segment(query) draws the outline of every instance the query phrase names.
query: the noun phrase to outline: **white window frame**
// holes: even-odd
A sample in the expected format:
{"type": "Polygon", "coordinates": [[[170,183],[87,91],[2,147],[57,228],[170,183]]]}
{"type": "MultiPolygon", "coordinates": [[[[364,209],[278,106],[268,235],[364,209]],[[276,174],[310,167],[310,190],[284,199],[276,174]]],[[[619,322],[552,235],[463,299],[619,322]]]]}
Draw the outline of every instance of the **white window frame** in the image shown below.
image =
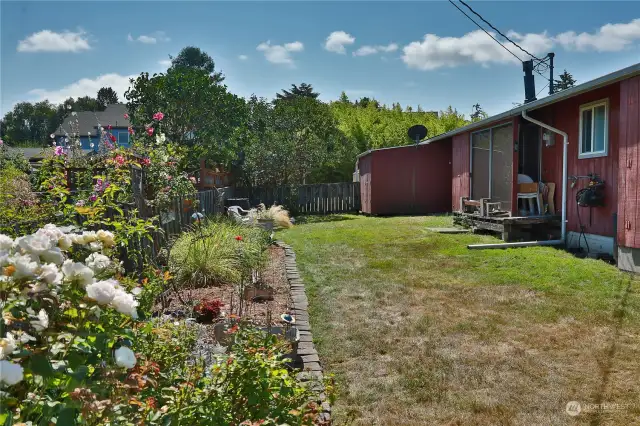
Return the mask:
{"type": "Polygon", "coordinates": [[[609,129],[609,98],[600,100],[582,105],[579,107],[579,132],[578,159],[584,159],[602,157],[608,156],[609,140],[608,141],[609,129]],[[604,150],[595,152],[593,151],[583,152],[583,137],[582,133],[583,129],[583,112],[588,110],[592,111],[591,145],[592,149],[595,135],[595,107],[605,106],[604,137],[604,150]]]}
{"type": "Polygon", "coordinates": [[[126,143],[129,144],[130,144],[130,135],[128,133],[120,132],[118,134],[118,140],[117,138],[118,145],[122,145],[120,141],[120,135],[125,134],[127,136],[127,140],[126,143]]]}

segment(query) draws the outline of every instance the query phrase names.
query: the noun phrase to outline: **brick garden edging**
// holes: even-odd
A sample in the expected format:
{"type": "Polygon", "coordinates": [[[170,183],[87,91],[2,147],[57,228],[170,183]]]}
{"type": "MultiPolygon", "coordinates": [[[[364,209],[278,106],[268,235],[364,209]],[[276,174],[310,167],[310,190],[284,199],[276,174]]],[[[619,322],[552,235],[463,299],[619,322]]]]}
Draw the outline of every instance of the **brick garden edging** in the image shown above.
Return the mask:
{"type": "MultiPolygon", "coordinates": [[[[300,340],[298,346],[298,353],[301,357],[303,361],[303,371],[299,373],[297,378],[302,382],[309,381],[312,377],[322,382],[323,376],[323,371],[318,354],[313,343],[308,311],[308,300],[305,291],[304,283],[297,268],[296,260],[296,256],[292,248],[288,245],[280,241],[276,241],[275,244],[283,249],[285,254],[285,263],[286,275],[290,288],[290,294],[292,302],[291,314],[295,317],[296,321],[295,326],[300,332],[300,340]]],[[[321,410],[320,419],[324,422],[329,423],[331,418],[331,408],[323,393],[321,396],[321,410]]]]}

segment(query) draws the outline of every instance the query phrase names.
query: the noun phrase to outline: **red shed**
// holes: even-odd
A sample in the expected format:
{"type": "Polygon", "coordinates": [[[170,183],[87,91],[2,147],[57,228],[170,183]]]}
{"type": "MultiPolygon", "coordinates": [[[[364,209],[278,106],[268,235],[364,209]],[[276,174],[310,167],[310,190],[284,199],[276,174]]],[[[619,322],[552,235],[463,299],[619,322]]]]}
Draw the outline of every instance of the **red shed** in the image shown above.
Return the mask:
{"type": "MultiPolygon", "coordinates": [[[[524,201],[520,179],[535,183],[546,191],[554,186],[555,194],[547,199],[555,208],[555,214],[566,218],[565,245],[587,247],[593,252],[607,252],[616,255],[621,269],[640,271],[640,63],[607,75],[425,141],[426,146],[447,144],[452,152],[451,181],[450,211],[462,211],[461,198],[475,200],[486,199],[494,205],[498,205],[515,218],[522,215],[524,201]],[[579,191],[590,187],[591,176],[596,175],[605,183],[598,186],[605,200],[600,204],[578,205],[579,191]],[[558,131],[567,135],[567,156],[563,154],[564,139],[558,131]],[[566,207],[561,198],[566,189],[566,207]],[[563,173],[568,177],[564,182],[563,173]]],[[[550,212],[539,211],[540,219],[550,212]]]]}
{"type": "Polygon", "coordinates": [[[360,180],[362,213],[386,215],[399,214],[426,214],[450,211],[451,151],[450,145],[446,143],[435,143],[427,145],[412,145],[367,151],[358,157],[358,173],[360,180]]]}

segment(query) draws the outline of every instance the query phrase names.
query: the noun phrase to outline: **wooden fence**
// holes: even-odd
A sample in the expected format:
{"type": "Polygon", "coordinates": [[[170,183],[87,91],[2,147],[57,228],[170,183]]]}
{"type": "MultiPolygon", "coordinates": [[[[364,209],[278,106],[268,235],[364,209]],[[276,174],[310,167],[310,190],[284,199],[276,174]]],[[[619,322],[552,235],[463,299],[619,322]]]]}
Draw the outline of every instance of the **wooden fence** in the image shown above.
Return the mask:
{"type": "Polygon", "coordinates": [[[344,182],[342,183],[332,183],[301,185],[291,185],[275,187],[259,187],[249,190],[236,190],[236,196],[248,197],[251,205],[263,203],[267,206],[279,203],[297,214],[321,214],[355,212],[360,211],[360,182],[344,182]]]}

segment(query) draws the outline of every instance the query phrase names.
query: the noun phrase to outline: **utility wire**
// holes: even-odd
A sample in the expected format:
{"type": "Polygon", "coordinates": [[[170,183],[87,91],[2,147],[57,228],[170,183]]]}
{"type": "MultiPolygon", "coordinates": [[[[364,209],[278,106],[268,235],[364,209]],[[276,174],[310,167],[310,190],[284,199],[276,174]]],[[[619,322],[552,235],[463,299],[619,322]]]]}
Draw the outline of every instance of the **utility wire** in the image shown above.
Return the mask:
{"type": "Polygon", "coordinates": [[[478,13],[474,10],[466,3],[462,0],[458,0],[466,7],[486,24],[500,35],[519,49],[526,54],[530,56],[540,62],[543,62],[543,60],[537,57],[526,50],[516,43],[485,19],[478,13]]]}
{"type": "Polygon", "coordinates": [[[543,92],[549,85],[548,83],[536,94],[536,98],[537,98],[539,94],[543,92]]]}
{"type": "MultiPolygon", "coordinates": [[[[505,46],[490,33],[486,30],[479,24],[475,20],[459,7],[451,0],[448,0],[451,4],[470,20],[484,32],[489,36],[503,48],[521,62],[523,62],[521,58],[520,58],[505,46]]],[[[526,50],[525,53],[529,53],[526,50]]],[[[463,4],[465,3],[460,0],[463,4]]],[[[511,42],[514,44],[516,43],[511,42]]]]}

